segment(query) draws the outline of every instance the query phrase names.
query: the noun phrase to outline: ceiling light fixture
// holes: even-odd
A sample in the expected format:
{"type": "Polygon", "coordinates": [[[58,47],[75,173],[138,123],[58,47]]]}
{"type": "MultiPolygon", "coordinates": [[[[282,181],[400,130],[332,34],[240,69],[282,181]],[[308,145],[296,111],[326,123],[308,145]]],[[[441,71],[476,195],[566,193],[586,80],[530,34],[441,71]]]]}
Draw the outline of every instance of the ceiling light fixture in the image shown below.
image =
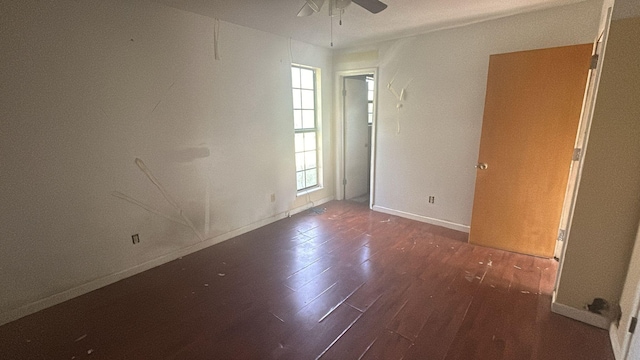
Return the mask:
{"type": "MultiPolygon", "coordinates": [[[[370,12],[376,14],[387,8],[387,5],[378,0],[329,0],[328,11],[331,23],[331,45],[333,48],[333,17],[339,16],[339,24],[342,25],[342,15],[346,7],[348,6],[353,2],[370,12]]],[[[325,0],[306,0],[303,6],[299,11],[297,15],[299,17],[309,16],[320,11],[325,3],[325,0]]]]}

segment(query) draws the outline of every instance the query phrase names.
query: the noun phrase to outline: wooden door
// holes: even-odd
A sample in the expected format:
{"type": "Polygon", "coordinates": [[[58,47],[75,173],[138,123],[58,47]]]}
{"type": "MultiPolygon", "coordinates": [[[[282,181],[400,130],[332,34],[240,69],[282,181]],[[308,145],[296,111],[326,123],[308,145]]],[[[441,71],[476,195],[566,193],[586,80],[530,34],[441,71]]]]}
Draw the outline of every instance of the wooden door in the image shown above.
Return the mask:
{"type": "Polygon", "coordinates": [[[369,145],[368,116],[368,87],[365,76],[344,78],[344,93],[345,145],[345,178],[346,182],[344,192],[344,199],[351,199],[365,195],[369,192],[369,145]]]}
{"type": "Polygon", "coordinates": [[[548,257],[553,255],[566,187],[581,110],[590,62],[592,44],[579,45],[494,55],[490,58],[484,114],[478,163],[486,166],[478,166],[470,232],[470,243],[527,254],[548,257]]]}

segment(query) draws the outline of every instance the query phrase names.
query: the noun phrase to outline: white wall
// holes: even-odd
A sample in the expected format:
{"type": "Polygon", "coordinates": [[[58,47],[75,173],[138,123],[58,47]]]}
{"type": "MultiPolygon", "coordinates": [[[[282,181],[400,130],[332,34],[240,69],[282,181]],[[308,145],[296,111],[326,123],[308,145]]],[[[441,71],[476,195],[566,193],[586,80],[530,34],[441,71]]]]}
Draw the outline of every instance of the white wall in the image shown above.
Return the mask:
{"type": "MultiPolygon", "coordinates": [[[[286,212],[307,204],[307,197],[296,199],[290,67],[292,61],[322,68],[323,110],[322,128],[330,135],[332,52],[269,34],[223,22],[220,27],[219,61],[214,60],[214,20],[145,1],[4,0],[0,26],[0,218],[0,324],[35,310],[92,289],[283,216],[286,212]],[[133,161],[136,157],[142,159],[206,240],[202,242],[189,227],[167,219],[112,195],[116,191],[141,201],[153,209],[176,218],[181,218],[133,161]],[[141,243],[131,244],[131,234],[140,234],[141,243]]],[[[333,154],[328,150],[324,158],[324,189],[309,196],[314,201],[333,198],[333,154]]],[[[324,136],[323,147],[329,150],[330,136],[324,136]]]]}
{"type": "Polygon", "coordinates": [[[602,1],[587,1],[581,3],[423,35],[340,52],[335,57],[334,64],[335,70],[347,70],[375,66],[379,67],[379,79],[375,205],[376,209],[466,231],[470,223],[478,153],[481,131],[489,55],[524,50],[593,42],[596,37],[602,1]],[[385,86],[394,78],[393,88],[399,92],[407,83],[406,96],[399,114],[396,108],[397,100],[385,86]],[[436,197],[435,204],[427,204],[430,194],[436,197]],[[396,133],[398,116],[400,120],[400,134],[396,133]]]}

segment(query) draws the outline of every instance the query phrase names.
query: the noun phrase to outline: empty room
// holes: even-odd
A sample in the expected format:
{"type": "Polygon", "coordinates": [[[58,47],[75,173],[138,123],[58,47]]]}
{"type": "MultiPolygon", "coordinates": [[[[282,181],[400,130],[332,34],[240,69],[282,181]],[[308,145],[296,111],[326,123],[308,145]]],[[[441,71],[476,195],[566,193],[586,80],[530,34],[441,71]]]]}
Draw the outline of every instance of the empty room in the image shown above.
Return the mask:
{"type": "Polygon", "coordinates": [[[640,5],[636,0],[401,1],[397,0],[1,0],[0,13],[0,359],[640,359],[640,335],[634,334],[640,307],[640,5]]]}

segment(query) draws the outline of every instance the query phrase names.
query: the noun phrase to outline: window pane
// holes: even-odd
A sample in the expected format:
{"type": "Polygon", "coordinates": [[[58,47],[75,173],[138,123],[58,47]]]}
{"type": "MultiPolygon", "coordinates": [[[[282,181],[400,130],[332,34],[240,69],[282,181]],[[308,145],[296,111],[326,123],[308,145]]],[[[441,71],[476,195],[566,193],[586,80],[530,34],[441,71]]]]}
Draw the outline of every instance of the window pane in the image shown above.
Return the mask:
{"type": "Polygon", "coordinates": [[[304,153],[305,167],[305,169],[317,168],[317,155],[316,151],[309,151],[304,153]]]}
{"type": "Polygon", "coordinates": [[[370,113],[369,115],[368,113],[368,123],[371,124],[372,124],[373,116],[374,115],[370,113]]]}
{"type": "Polygon", "coordinates": [[[314,87],[314,71],[310,69],[300,69],[301,83],[301,87],[305,89],[313,89],[314,87]]]}
{"type": "Polygon", "coordinates": [[[295,152],[302,152],[305,150],[304,147],[304,134],[302,133],[299,133],[295,134],[295,152]]]}
{"type": "Polygon", "coordinates": [[[293,89],[293,107],[294,109],[298,109],[302,108],[301,93],[301,91],[297,89],[293,89]]]}
{"type": "Polygon", "coordinates": [[[314,91],[312,90],[301,90],[302,94],[302,98],[301,102],[302,106],[300,106],[304,109],[314,109],[314,91]]]}
{"type": "Polygon", "coordinates": [[[304,136],[304,150],[308,151],[311,150],[315,150],[316,148],[316,136],[315,132],[311,132],[309,133],[305,133],[304,136]]]}
{"type": "Polygon", "coordinates": [[[307,170],[305,173],[306,186],[308,187],[317,185],[317,170],[315,169],[311,169],[313,170],[307,170]]]}
{"type": "Polygon", "coordinates": [[[292,87],[295,88],[299,88],[300,86],[300,69],[296,67],[292,67],[292,87]]]}
{"type": "Polygon", "coordinates": [[[368,103],[368,113],[373,113],[373,103],[368,103]]]}
{"type": "Polygon", "coordinates": [[[296,171],[300,171],[305,170],[305,153],[303,152],[299,153],[297,153],[295,154],[296,162],[296,171]]]}
{"type": "Polygon", "coordinates": [[[318,137],[316,128],[317,124],[315,107],[317,98],[316,89],[316,70],[297,66],[292,66],[293,110],[294,114],[295,146],[296,178],[297,190],[303,190],[318,186],[318,154],[317,145],[318,137]]]}
{"type": "Polygon", "coordinates": [[[306,129],[314,128],[315,126],[315,112],[312,110],[303,110],[302,113],[302,127],[306,129]]]}
{"type": "Polygon", "coordinates": [[[301,129],[303,125],[302,116],[302,110],[294,110],[294,129],[301,129]]]}

